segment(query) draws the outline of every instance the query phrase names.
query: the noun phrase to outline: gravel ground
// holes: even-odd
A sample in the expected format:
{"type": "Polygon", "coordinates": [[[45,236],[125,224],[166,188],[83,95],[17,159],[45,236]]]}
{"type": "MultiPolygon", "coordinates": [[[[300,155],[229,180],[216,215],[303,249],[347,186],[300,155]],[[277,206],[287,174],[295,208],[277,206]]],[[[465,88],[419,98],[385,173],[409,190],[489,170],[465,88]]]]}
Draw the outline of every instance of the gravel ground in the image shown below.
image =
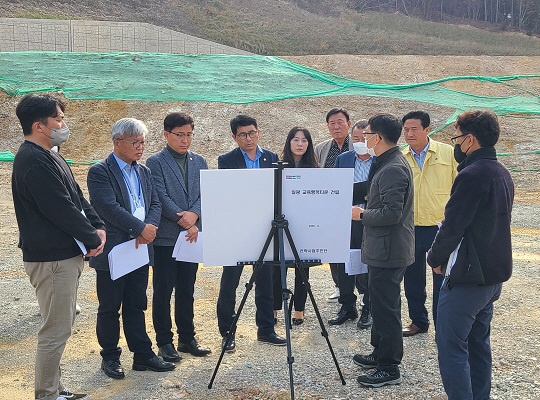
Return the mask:
{"type": "MultiPolygon", "coordinates": [[[[195,322],[199,342],[214,351],[209,357],[201,359],[186,355],[173,373],[136,372],[131,370],[131,356],[123,338],[121,344],[125,351],[121,359],[127,373],[126,379],[118,382],[106,377],[100,370],[99,346],[95,336],[95,316],[97,308],[94,271],[86,268],[81,279],[79,296],[82,312],[77,319],[63,358],[63,381],[69,387],[89,393],[92,399],[289,399],[289,383],[285,347],[276,348],[256,342],[254,297],[250,295],[238,325],[237,352],[226,355],[212,390],[206,389],[219,354],[220,341],[215,313],[221,268],[202,267],[199,271],[196,287],[195,322]]],[[[279,152],[286,131],[298,122],[312,128],[316,143],[326,138],[324,113],[336,104],[345,105],[357,119],[385,110],[401,115],[410,109],[423,108],[430,112],[437,126],[454,111],[444,107],[388,99],[330,98],[298,99],[241,106],[203,103],[148,103],[109,101],[70,102],[66,114],[74,134],[63,150],[65,157],[77,160],[91,160],[105,157],[110,148],[107,132],[114,121],[125,116],[134,116],[146,121],[151,131],[145,156],[152,154],[162,146],[159,131],[160,122],[167,111],[181,109],[193,114],[197,123],[194,150],[206,156],[211,167],[215,167],[217,156],[233,147],[227,128],[228,120],[238,112],[252,113],[258,117],[263,131],[262,145],[279,152]]],[[[501,299],[496,303],[492,327],[493,369],[492,399],[540,399],[540,312],[538,307],[540,268],[540,172],[512,172],[517,187],[513,223],[514,275],[504,286],[501,299]]],[[[356,325],[349,322],[339,327],[328,327],[331,342],[347,383],[342,386],[311,305],[308,300],[305,323],[292,331],[295,390],[298,399],[445,399],[438,371],[433,331],[404,340],[405,352],[402,367],[403,383],[399,386],[376,389],[363,389],[355,381],[361,370],[351,362],[354,353],[370,351],[369,332],[357,330],[356,325]]],[[[40,321],[36,299],[23,268],[21,254],[17,247],[17,231],[10,191],[11,163],[2,163],[0,167],[0,311],[0,399],[26,399],[32,397],[36,336],[40,321]]],[[[413,61],[418,63],[420,80],[460,74],[499,74],[530,73],[538,64],[540,57],[484,58],[478,64],[473,57],[392,57],[319,56],[292,59],[307,65],[366,81],[399,82],[414,81],[409,67],[413,61]]],[[[508,117],[500,118],[503,133],[497,149],[501,152],[521,153],[540,148],[540,141],[534,133],[540,130],[540,120],[508,117]]],[[[325,323],[338,312],[338,304],[325,301],[333,289],[328,266],[314,267],[310,277],[316,299],[325,323]]],[[[5,132],[2,151],[9,150],[15,152],[21,139],[13,110],[18,100],[0,93],[0,129],[5,132]]],[[[538,155],[523,155],[500,159],[507,167],[538,168],[538,155]]],[[[74,171],[83,189],[88,166],[74,166],[74,171]]],[[[147,313],[147,327],[150,337],[154,339],[150,308],[147,313]]],[[[278,332],[284,335],[283,318],[280,314],[278,332]]],[[[408,324],[406,305],[404,300],[403,323],[408,324]]],[[[483,93],[501,95],[499,87],[483,93]]],[[[248,281],[250,268],[246,268],[242,280],[248,281]]],[[[451,129],[437,136],[445,141],[451,129]]],[[[471,91],[481,91],[479,87],[468,84],[471,91]]],[[[238,293],[239,298],[244,290],[241,283],[238,293]]],[[[537,86],[526,87],[537,92],[537,86]]]]}

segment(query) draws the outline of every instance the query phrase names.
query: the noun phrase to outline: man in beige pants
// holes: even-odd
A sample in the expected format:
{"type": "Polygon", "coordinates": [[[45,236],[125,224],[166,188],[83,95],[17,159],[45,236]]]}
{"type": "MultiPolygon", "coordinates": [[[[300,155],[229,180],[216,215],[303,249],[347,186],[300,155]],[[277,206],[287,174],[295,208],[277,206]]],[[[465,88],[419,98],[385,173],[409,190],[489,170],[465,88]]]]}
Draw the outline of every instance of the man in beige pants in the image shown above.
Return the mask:
{"type": "Polygon", "coordinates": [[[75,318],[78,281],[83,268],[83,255],[90,257],[100,254],[105,243],[104,223],[85,199],[66,161],[56,152],[51,150],[53,146],[59,146],[69,138],[69,130],[63,121],[65,105],[62,100],[48,95],[26,95],[19,103],[16,110],[25,139],[18,151],[13,164],[12,189],[14,204],[19,230],[19,246],[22,250],[25,269],[35,290],[43,323],[38,333],[38,340],[35,371],[35,399],[59,400],[84,398],[86,394],[74,394],[60,383],[60,360],[75,318]]]}

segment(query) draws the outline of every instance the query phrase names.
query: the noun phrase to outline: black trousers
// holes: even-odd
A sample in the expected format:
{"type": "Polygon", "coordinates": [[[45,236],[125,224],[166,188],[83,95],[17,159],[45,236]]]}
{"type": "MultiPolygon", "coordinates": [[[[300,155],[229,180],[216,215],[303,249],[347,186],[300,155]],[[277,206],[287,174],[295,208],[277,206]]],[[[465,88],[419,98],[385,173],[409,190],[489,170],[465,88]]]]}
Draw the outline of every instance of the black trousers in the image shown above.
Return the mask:
{"type": "MultiPolygon", "coordinates": [[[[220,289],[217,306],[218,327],[221,335],[225,336],[233,321],[235,312],[236,291],[243,270],[243,266],[224,266],[221,278],[220,289]]],[[[256,277],[255,283],[256,322],[258,329],[258,335],[267,335],[274,332],[273,301],[272,267],[268,266],[263,266],[259,271],[256,277]]]]}
{"type": "Polygon", "coordinates": [[[152,314],[157,346],[159,347],[173,342],[173,338],[170,303],[173,289],[175,293],[174,317],[179,339],[183,343],[188,343],[195,338],[194,321],[194,311],[193,307],[194,301],[194,289],[198,267],[198,263],[193,263],[176,261],[172,256],[174,246],[154,246],[153,288],[153,301],[152,314]]]}
{"type": "Polygon", "coordinates": [[[335,287],[339,287],[339,280],[338,263],[329,263],[330,268],[333,281],[335,285],[335,287]]]}
{"type": "Polygon", "coordinates": [[[142,361],[152,358],[155,354],[152,350],[152,343],[146,332],[145,316],[144,312],[147,308],[147,299],[146,292],[148,281],[148,264],[114,281],[110,278],[110,271],[96,270],[97,276],[96,280],[98,301],[99,301],[96,330],[98,341],[102,349],[100,353],[104,360],[118,360],[122,351],[118,344],[120,333],[119,311],[122,306],[122,318],[124,334],[129,348],[134,354],[134,361],[142,361]]]}
{"type": "Polygon", "coordinates": [[[345,264],[339,262],[338,267],[338,280],[340,293],[339,302],[344,310],[350,311],[356,309],[356,303],[357,297],[354,292],[355,286],[359,293],[364,293],[363,301],[365,306],[369,308],[369,293],[365,289],[362,281],[365,274],[355,275],[348,275],[345,270],[345,264]]]}
{"type": "MultiPolygon", "coordinates": [[[[294,288],[293,295],[293,303],[295,311],[304,311],[307,297],[307,291],[301,276],[299,272],[294,267],[295,275],[294,288]]],[[[274,310],[281,310],[283,305],[282,297],[281,276],[281,269],[278,267],[274,267],[273,272],[273,294],[274,310]]],[[[309,268],[304,268],[304,272],[309,280],[309,268]]]]}
{"type": "Polygon", "coordinates": [[[374,348],[373,353],[377,358],[378,363],[377,366],[378,369],[390,371],[395,370],[400,363],[403,356],[403,342],[401,318],[401,306],[400,287],[406,267],[398,268],[384,268],[368,266],[368,284],[369,288],[371,309],[373,321],[371,332],[371,343],[374,348]]]}
{"type": "MultiPolygon", "coordinates": [[[[404,277],[404,289],[407,300],[410,320],[420,329],[427,330],[429,326],[429,322],[428,313],[425,304],[427,296],[426,291],[426,254],[432,244],[438,230],[438,226],[415,226],[415,262],[407,267],[404,277]]],[[[437,308],[439,294],[444,275],[432,273],[433,279],[433,303],[432,307],[434,326],[436,326],[437,308]]]]}

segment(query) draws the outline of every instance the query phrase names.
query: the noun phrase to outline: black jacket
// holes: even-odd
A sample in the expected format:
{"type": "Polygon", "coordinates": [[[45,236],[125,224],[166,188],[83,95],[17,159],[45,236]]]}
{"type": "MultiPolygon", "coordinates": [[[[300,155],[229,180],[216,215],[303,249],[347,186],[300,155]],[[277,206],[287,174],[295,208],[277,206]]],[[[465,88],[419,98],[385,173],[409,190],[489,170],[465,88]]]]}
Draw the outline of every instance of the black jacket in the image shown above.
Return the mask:
{"type": "MultiPolygon", "coordinates": [[[[229,152],[219,156],[218,159],[218,169],[245,169],[246,167],[245,160],[241,150],[239,147],[237,147],[229,152]]],[[[271,163],[275,163],[279,160],[277,154],[269,150],[261,148],[261,156],[259,162],[260,168],[269,168],[276,167],[271,163]]]]}
{"type": "Polygon", "coordinates": [[[89,250],[97,247],[102,243],[95,229],[105,229],[105,225],[91,206],[84,198],[79,186],[76,182],[68,165],[59,154],[50,152],[30,141],[25,141],[19,148],[13,164],[12,185],[13,201],[19,229],[19,246],[23,252],[23,260],[29,262],[59,261],[82,254],[74,239],[80,240],[89,250]],[[86,217],[80,211],[84,210],[86,217]]]}
{"type": "Polygon", "coordinates": [[[364,226],[362,248],[362,261],[369,266],[387,268],[395,268],[406,267],[414,262],[414,248],[415,244],[413,215],[414,209],[414,202],[413,175],[409,164],[397,146],[379,155],[371,167],[368,180],[370,181],[367,204],[362,220],[364,226]]]}
{"type": "Polygon", "coordinates": [[[445,217],[428,254],[427,261],[431,267],[446,266],[449,256],[464,237],[456,262],[449,276],[449,286],[459,283],[495,284],[508,280],[512,272],[512,257],[510,225],[514,194],[514,185],[508,170],[497,161],[495,147],[479,148],[469,155],[458,167],[459,172],[452,187],[450,197],[445,209],[445,217]]]}

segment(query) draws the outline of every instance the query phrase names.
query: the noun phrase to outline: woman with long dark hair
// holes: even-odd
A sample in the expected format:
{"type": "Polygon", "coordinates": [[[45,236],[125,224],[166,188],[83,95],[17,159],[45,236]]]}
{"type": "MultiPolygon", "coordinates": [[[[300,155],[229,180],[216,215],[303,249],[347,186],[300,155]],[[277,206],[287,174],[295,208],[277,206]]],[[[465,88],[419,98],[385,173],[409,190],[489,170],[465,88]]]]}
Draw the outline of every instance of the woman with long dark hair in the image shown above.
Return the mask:
{"type": "MultiPolygon", "coordinates": [[[[287,136],[282,155],[282,161],[289,163],[288,167],[301,168],[314,168],[319,166],[314,152],[314,148],[310,132],[305,128],[297,126],[291,129],[287,136]]],[[[307,297],[307,292],[302,280],[301,276],[295,269],[295,281],[293,301],[294,311],[292,322],[295,326],[304,323],[304,310],[307,297]]],[[[277,323],[277,310],[282,310],[281,281],[281,272],[279,268],[274,268],[273,273],[274,313],[275,320],[277,323]]],[[[305,274],[309,279],[309,268],[304,268],[305,274]]]]}

